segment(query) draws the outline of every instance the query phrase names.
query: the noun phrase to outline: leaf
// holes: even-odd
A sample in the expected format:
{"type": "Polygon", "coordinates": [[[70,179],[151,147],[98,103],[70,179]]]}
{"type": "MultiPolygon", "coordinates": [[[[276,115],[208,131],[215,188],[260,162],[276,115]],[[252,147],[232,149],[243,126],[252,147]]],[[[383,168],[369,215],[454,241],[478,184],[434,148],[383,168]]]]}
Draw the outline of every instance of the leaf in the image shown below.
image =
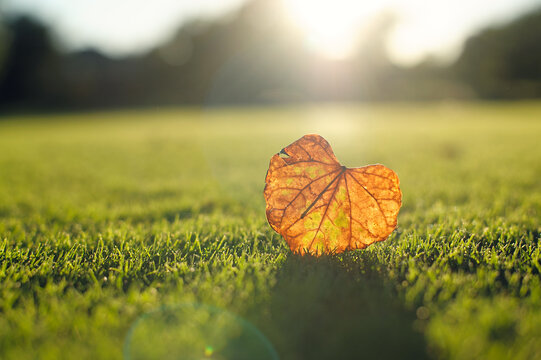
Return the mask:
{"type": "Polygon", "coordinates": [[[306,135],[272,156],[266,178],[266,184],[264,192],[267,219],[272,228],[284,238],[293,252],[303,254],[307,253],[315,255],[340,253],[348,250],[361,249],[377,241],[385,240],[396,227],[402,196],[397,175],[391,170],[382,165],[373,165],[357,168],[347,168],[338,162],[328,142],[319,135],[306,135]]]}

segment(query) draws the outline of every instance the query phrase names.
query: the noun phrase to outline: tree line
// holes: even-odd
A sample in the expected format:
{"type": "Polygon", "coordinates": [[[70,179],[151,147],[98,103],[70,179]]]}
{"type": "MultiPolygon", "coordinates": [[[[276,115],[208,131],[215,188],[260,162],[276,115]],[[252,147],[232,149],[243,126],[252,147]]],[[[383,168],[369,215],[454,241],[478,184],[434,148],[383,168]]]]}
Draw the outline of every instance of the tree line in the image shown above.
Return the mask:
{"type": "Polygon", "coordinates": [[[384,38],[393,25],[393,16],[383,15],[373,25],[369,36],[360,44],[352,57],[341,61],[332,61],[315,55],[304,46],[302,36],[282,15],[275,1],[255,0],[244,6],[235,17],[209,23],[194,21],[181,27],[175,37],[145,54],[118,59],[110,58],[93,49],[68,53],[58,50],[52,42],[48,28],[30,17],[6,20],[0,48],[4,50],[0,60],[0,105],[2,109],[37,109],[94,108],[192,104],[211,106],[215,105],[304,102],[317,101],[416,101],[443,99],[516,99],[541,97],[541,9],[529,13],[509,23],[482,30],[465,41],[462,53],[453,64],[442,66],[428,60],[414,67],[400,67],[390,61],[384,48],[384,38]]]}

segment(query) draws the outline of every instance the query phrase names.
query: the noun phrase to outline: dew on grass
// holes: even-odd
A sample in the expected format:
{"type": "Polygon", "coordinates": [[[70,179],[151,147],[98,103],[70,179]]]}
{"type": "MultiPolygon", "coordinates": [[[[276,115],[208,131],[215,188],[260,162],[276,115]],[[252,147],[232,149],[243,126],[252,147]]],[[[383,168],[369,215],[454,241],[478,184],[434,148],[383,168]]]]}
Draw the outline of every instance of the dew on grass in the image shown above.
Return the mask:
{"type": "Polygon", "coordinates": [[[153,359],[218,359],[222,360],[237,359],[249,359],[274,360],[278,357],[271,343],[256,327],[247,321],[225,310],[202,304],[184,304],[175,306],[164,307],[144,314],[134,323],[127,335],[124,346],[124,360],[153,359]]]}

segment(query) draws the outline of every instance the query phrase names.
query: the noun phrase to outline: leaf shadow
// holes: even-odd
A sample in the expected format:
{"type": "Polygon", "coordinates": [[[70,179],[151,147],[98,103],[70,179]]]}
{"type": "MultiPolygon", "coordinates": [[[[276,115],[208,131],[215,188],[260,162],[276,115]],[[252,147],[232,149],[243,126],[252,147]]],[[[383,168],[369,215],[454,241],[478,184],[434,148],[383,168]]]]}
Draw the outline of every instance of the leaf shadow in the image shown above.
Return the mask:
{"type": "Polygon", "coordinates": [[[427,359],[426,344],[422,333],[415,330],[416,316],[414,312],[404,308],[390,284],[386,284],[382,275],[382,266],[377,262],[376,257],[368,252],[356,252],[351,255],[316,257],[290,255],[277,274],[277,282],[273,289],[267,314],[260,327],[275,347],[281,359],[427,359]]]}

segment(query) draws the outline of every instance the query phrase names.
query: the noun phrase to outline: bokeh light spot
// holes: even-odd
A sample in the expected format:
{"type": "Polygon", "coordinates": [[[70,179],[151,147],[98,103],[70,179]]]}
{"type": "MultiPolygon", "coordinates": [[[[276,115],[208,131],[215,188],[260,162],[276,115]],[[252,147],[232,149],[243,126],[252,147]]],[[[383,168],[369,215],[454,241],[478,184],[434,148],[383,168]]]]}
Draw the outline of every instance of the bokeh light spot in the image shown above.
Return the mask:
{"type": "Polygon", "coordinates": [[[209,357],[212,356],[212,355],[214,351],[212,347],[210,346],[206,346],[205,349],[204,354],[205,352],[205,356],[209,357]]]}

